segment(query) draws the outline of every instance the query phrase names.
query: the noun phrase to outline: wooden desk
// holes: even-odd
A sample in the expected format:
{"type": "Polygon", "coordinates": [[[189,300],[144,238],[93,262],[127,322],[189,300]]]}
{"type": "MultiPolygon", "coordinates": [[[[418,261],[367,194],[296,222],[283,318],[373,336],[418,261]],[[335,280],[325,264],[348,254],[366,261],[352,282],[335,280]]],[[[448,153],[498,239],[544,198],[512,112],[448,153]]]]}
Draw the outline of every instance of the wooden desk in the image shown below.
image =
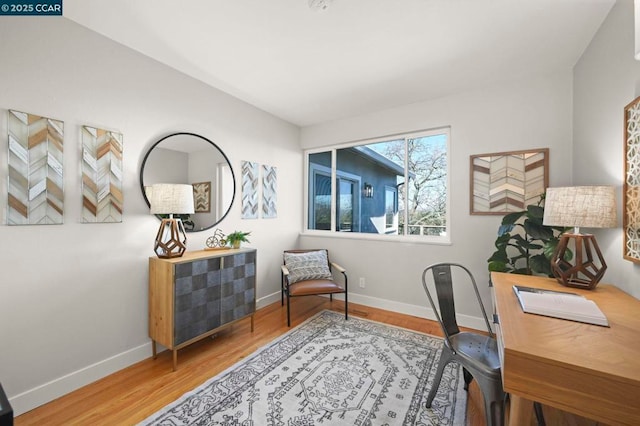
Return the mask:
{"type": "Polygon", "coordinates": [[[497,330],[501,359],[504,390],[511,394],[511,409],[509,425],[530,425],[533,401],[612,425],[640,425],[640,301],[611,285],[600,284],[593,291],[562,287],[554,279],[493,272],[491,276],[494,289],[495,310],[500,323],[497,330]],[[609,319],[610,328],[524,313],[521,309],[512,289],[514,284],[579,293],[594,301],[609,319]]]}

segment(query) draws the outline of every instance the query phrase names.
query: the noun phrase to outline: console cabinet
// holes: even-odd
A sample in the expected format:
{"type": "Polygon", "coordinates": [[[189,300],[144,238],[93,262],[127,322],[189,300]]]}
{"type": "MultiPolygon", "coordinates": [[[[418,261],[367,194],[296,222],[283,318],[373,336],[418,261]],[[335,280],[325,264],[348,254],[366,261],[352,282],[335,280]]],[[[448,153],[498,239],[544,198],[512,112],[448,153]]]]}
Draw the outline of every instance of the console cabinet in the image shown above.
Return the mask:
{"type": "Polygon", "coordinates": [[[250,318],[252,333],[254,328],[256,272],[256,249],[231,249],[230,250],[198,251],[186,252],[182,257],[169,259],[149,257],[149,335],[151,339],[154,359],[157,355],[157,343],[161,344],[173,352],[173,370],[177,368],[177,351],[190,344],[209,336],[230,325],[245,318],[250,318]]]}

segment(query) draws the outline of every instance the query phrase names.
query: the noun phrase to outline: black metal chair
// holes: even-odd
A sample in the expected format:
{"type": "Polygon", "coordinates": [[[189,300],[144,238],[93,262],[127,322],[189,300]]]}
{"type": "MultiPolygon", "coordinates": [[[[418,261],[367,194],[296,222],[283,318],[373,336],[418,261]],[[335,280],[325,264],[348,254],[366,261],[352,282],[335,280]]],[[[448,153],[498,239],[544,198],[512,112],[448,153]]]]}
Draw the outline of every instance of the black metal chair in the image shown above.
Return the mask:
{"type": "Polygon", "coordinates": [[[455,362],[462,365],[466,391],[472,379],[476,379],[484,399],[486,423],[490,426],[504,424],[504,408],[505,394],[502,387],[501,372],[497,343],[479,294],[475,279],[469,270],[462,265],[454,263],[439,263],[427,267],[422,274],[422,280],[423,286],[435,315],[441,326],[444,334],[444,342],[435,378],[426,402],[426,407],[430,408],[439,386],[445,366],[451,362],[455,362]],[[453,269],[456,276],[467,276],[474,290],[486,324],[488,336],[479,333],[469,332],[461,332],[457,325],[453,289],[453,269]],[[428,287],[427,274],[431,271],[433,275],[433,282],[437,296],[439,309],[435,304],[428,287]]]}
{"type": "Polygon", "coordinates": [[[345,307],[345,320],[348,320],[348,278],[345,269],[336,263],[329,260],[328,251],[324,249],[315,249],[309,250],[300,249],[284,251],[284,263],[281,268],[282,272],[281,305],[284,305],[284,299],[286,294],[287,306],[287,325],[290,326],[290,297],[329,294],[331,302],[335,293],[344,293],[345,307]],[[343,286],[336,282],[331,275],[331,268],[335,269],[341,273],[343,278],[343,286]],[[312,258],[299,259],[307,255],[312,258]],[[312,256],[317,253],[321,256],[312,256]]]}

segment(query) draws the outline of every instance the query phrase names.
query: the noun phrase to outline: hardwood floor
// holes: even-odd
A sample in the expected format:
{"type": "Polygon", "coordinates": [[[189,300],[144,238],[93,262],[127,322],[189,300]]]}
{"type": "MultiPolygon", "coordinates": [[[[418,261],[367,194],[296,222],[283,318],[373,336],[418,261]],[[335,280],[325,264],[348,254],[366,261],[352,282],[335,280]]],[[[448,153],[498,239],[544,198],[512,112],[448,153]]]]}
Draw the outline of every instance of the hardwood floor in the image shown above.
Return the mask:
{"type": "MultiPolygon", "coordinates": [[[[205,339],[179,351],[177,372],[172,372],[171,351],[161,352],[156,360],[149,358],[15,418],[15,425],[126,425],[135,424],[227,368],[290,329],[286,325],[286,308],[281,308],[280,303],[275,303],[257,311],[255,318],[255,330],[251,334],[249,320],[242,321],[211,339],[205,339]]],[[[438,336],[442,335],[438,323],[424,319],[354,304],[350,304],[350,315],[361,317],[438,336]]],[[[311,296],[292,300],[292,328],[322,309],[331,309],[344,312],[344,304],[338,301],[331,303],[326,298],[311,296]]],[[[485,426],[482,396],[474,381],[469,390],[467,426],[485,426]]],[[[547,425],[564,424],[594,424],[568,422],[550,412],[560,423],[547,421],[547,425]]]]}

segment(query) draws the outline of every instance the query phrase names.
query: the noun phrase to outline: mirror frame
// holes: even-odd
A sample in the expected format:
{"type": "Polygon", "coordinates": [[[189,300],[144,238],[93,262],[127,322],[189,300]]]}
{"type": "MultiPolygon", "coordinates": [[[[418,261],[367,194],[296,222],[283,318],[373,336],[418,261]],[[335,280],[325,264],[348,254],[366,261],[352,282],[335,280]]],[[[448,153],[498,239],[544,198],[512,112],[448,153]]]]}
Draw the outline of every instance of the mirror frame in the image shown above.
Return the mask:
{"type": "MultiPolygon", "coordinates": [[[[151,152],[161,143],[167,139],[176,136],[191,136],[199,138],[210,144],[219,151],[229,166],[233,185],[233,193],[231,201],[225,213],[215,222],[208,227],[197,230],[186,230],[187,233],[205,231],[214,227],[224,220],[231,210],[236,198],[236,182],[235,175],[232,164],[227,156],[219,146],[209,139],[201,135],[190,132],[176,132],[165,136],[156,141],[146,152],[140,166],[139,180],[141,192],[146,203],[150,208],[150,202],[146,195],[144,181],[143,177],[146,163],[151,152]]],[[[161,218],[157,215],[155,216],[159,218],[161,218]]]]}

